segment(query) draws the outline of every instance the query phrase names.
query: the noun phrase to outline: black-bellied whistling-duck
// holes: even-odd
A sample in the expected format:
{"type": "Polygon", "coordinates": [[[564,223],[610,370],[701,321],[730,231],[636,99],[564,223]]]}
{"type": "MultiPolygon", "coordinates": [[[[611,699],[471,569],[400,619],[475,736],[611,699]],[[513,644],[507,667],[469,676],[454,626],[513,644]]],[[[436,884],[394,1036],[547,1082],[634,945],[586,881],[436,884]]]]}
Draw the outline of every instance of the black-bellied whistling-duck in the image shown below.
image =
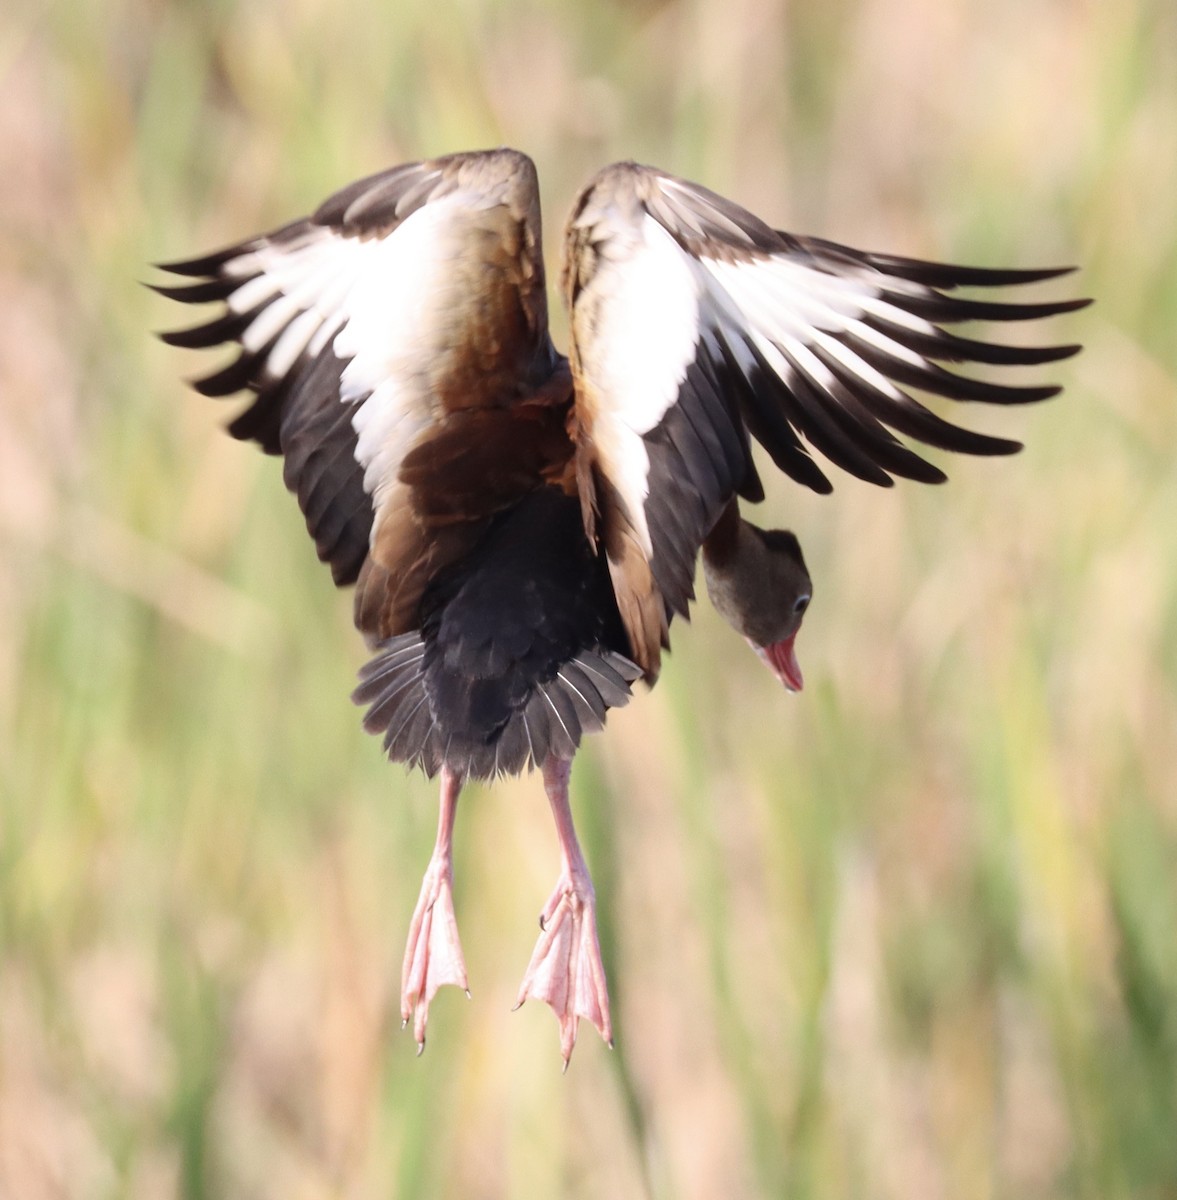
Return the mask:
{"type": "Polygon", "coordinates": [[[938,361],[1028,366],[1066,358],[1078,347],[1022,348],[965,339],[942,327],[973,318],[1011,322],[1063,313],[1085,302],[995,303],[949,296],[958,286],[1025,285],[1063,272],[963,268],[881,255],[780,232],[709,190],[632,162],[606,167],[579,195],[566,232],[563,289],[571,316],[571,360],[557,353],[549,337],[536,170],[527,156],[504,148],[400,166],[343,188],[308,219],[165,270],[201,281],[158,290],[180,302],[224,304],[215,320],[164,338],[183,347],[241,346],[231,364],[193,384],[204,395],[254,394],[229,431],[285,458],[284,477],[337,584],[356,584],[355,621],[375,651],[354,694],[391,758],[442,776],[439,833],[410,929],[402,979],[402,1015],[423,1047],[429,1004],[440,984],[467,985],[451,895],[453,822],[463,780],[541,768],[564,860],[518,1000],[542,998],[558,1016],[565,1064],[584,1016],[611,1042],[609,1002],[596,930],[593,886],[576,838],[568,798],[570,764],[583,732],[598,729],[640,676],[653,684],[674,614],[687,615],[701,546],[709,592],[721,615],[744,635],[788,688],[802,687],[793,641],[812,589],[793,534],[757,530],[739,516],[738,501],[764,498],[749,446],[754,437],[788,476],[821,493],[832,489],[804,442],[860,479],[889,486],[894,475],[935,483],[945,476],[893,437],[892,429],[933,446],[978,455],[1010,454],[1019,444],[954,427],[909,396],[907,386],[954,399],[1018,404],[1055,395],[1057,387],[992,385],[947,372],[938,361]]]}

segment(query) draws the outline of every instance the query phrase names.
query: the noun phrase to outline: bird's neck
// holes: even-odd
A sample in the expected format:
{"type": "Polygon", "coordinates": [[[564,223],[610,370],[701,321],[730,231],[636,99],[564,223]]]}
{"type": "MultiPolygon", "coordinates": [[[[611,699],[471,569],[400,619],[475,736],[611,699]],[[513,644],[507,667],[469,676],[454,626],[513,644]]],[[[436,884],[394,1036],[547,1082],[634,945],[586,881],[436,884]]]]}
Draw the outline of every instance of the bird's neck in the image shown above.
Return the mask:
{"type": "Polygon", "coordinates": [[[738,502],[734,497],[723,510],[703,543],[702,549],[705,565],[718,572],[730,571],[739,557],[742,542],[747,536],[743,529],[745,523],[739,512],[738,502]]]}
{"type": "Polygon", "coordinates": [[[751,614],[768,574],[765,547],[740,515],[737,502],[733,499],[723,512],[703,544],[703,566],[708,593],[715,608],[728,624],[746,636],[751,636],[749,625],[751,614]]]}

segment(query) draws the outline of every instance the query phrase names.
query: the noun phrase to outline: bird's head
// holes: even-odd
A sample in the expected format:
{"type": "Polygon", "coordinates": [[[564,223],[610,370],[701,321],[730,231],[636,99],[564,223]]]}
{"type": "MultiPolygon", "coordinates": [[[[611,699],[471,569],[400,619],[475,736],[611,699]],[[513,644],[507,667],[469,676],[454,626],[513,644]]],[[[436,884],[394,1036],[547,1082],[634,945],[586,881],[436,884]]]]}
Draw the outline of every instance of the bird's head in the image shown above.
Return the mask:
{"type": "Polygon", "coordinates": [[[704,571],[709,597],[720,615],[741,634],[783,685],[793,692],[802,690],[803,677],[795,651],[795,640],[812,596],[812,583],[796,536],[786,530],[763,530],[738,517],[735,527],[720,531],[704,544],[704,571]]]}

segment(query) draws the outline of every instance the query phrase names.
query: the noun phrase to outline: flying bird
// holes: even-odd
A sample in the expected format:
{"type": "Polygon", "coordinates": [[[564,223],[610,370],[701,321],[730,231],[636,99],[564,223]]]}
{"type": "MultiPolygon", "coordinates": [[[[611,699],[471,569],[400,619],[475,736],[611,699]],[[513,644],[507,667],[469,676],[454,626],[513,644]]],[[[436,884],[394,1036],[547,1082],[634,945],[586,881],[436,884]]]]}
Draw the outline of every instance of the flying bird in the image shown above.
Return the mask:
{"type": "Polygon", "coordinates": [[[570,356],[559,354],[550,338],[535,164],[521,152],[499,148],[401,165],[344,187],[309,217],[206,256],[162,266],[193,281],[155,289],[181,303],[222,305],[211,321],[161,336],[175,347],[237,346],[231,362],[192,384],[204,396],[252,395],[228,432],[284,459],[284,478],[337,585],[355,585],[355,623],[373,651],[353,695],[390,758],[441,777],[438,838],[413,915],[403,964],[401,1010],[423,1049],[430,1003],[441,984],[468,985],[452,897],[452,835],[463,782],[540,768],[559,837],[561,866],[517,1000],[542,999],[556,1012],[566,1066],[583,1017],[612,1045],[610,1004],[596,927],[594,887],[575,832],[568,796],[571,762],[584,733],[602,728],[608,709],[626,704],[637,679],[653,685],[674,616],[687,616],[699,557],[714,606],[792,691],[803,686],[794,641],[813,589],[796,536],[746,522],[738,504],[764,499],[752,441],[792,480],[823,494],[832,488],[816,454],[862,480],[888,487],[896,476],[933,484],[946,476],[894,436],[976,456],[1012,454],[1020,444],[956,427],[913,398],[910,389],[956,400],[1018,405],[1056,395],[1057,386],[986,382],[945,369],[943,362],[1018,368],[1058,361],[1078,351],[1072,344],[1033,348],[967,338],[946,328],[970,320],[1017,322],[1068,313],[1087,301],[1011,302],[958,297],[957,289],[1031,285],[1066,270],[995,270],[915,261],[779,231],[724,197],[660,170],[626,161],[606,167],[581,191],[565,230],[562,290],[570,317],[570,356]]]}

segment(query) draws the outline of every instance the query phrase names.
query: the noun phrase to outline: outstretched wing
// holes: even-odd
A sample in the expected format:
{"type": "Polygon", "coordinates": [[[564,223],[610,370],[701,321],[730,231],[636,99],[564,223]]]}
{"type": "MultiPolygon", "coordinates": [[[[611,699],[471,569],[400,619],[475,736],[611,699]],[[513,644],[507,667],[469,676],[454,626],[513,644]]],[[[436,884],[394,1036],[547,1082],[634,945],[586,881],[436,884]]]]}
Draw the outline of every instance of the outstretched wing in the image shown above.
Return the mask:
{"type": "Polygon", "coordinates": [[[578,479],[588,528],[598,521],[621,611],[638,661],[649,676],[656,673],[670,615],[688,610],[698,549],[730,497],[763,498],[750,451],[750,436],[760,442],[780,469],[818,493],[832,488],[809,448],[864,480],[889,487],[893,475],[940,483],[946,476],[895,438],[893,430],[935,447],[978,455],[1012,454],[1020,444],[962,429],[940,418],[909,394],[908,387],[952,399],[1008,404],[1045,400],[1059,388],[988,383],[947,371],[941,361],[1028,366],[1067,358],[1078,346],[1026,348],[966,339],[942,327],[967,320],[1021,321],[1067,312],[1086,304],[1083,300],[1030,304],[981,301],[948,295],[957,288],[1026,284],[1064,274],[1059,270],[989,270],[936,264],[854,250],[832,242],[775,231],[747,211],[704,188],[634,163],[606,167],[581,194],[566,231],[564,286],[572,323],[578,479]]]}
{"type": "Polygon", "coordinates": [[[350,185],[325,202],[313,216],[205,257],[165,265],[164,270],[200,281],[156,290],[183,303],[220,302],[224,307],[214,320],[162,337],[172,345],[201,348],[235,343],[240,352],[228,365],[194,382],[195,389],[210,397],[252,391],[253,401],[228,429],[283,457],[285,482],[297,495],[310,532],[339,585],[358,581],[357,621],[365,631],[384,637],[408,627],[429,574],[461,552],[483,520],[527,490],[566,444],[558,403],[571,389],[565,360],[554,351],[548,333],[537,179],[530,158],[505,149],[456,155],[400,166],[350,185]]]}

